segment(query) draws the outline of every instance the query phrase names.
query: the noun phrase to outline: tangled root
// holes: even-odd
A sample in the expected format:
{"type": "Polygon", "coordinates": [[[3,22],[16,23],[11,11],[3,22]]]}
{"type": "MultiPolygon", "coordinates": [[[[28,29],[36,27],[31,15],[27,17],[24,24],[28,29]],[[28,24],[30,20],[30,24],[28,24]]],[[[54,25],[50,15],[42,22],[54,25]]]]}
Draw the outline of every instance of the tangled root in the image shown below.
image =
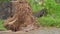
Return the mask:
{"type": "Polygon", "coordinates": [[[32,11],[27,1],[25,0],[17,0],[17,2],[12,2],[12,3],[15,8],[15,12],[14,16],[5,20],[3,25],[4,25],[5,28],[9,30],[15,31],[19,31],[24,30],[22,31],[27,31],[37,28],[36,22],[34,17],[32,15],[32,11]]]}

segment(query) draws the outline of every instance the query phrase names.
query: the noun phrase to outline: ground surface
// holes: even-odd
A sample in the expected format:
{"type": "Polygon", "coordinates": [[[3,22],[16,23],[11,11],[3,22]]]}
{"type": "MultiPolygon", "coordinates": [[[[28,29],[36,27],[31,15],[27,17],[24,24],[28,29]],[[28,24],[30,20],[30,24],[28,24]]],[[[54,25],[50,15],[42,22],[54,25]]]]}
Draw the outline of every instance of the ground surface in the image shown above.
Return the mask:
{"type": "Polygon", "coordinates": [[[40,28],[40,29],[32,31],[26,32],[21,31],[17,32],[5,31],[0,31],[0,34],[60,34],[60,28],[40,28]]]}

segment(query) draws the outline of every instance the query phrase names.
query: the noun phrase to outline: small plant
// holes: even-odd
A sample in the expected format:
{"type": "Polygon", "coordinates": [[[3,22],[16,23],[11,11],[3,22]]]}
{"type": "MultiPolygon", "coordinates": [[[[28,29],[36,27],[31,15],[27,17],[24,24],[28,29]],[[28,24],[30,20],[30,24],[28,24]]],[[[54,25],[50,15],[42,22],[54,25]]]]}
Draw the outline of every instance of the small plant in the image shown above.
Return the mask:
{"type": "Polygon", "coordinates": [[[5,30],[5,28],[3,26],[3,20],[0,19],[0,30],[5,30]]]}

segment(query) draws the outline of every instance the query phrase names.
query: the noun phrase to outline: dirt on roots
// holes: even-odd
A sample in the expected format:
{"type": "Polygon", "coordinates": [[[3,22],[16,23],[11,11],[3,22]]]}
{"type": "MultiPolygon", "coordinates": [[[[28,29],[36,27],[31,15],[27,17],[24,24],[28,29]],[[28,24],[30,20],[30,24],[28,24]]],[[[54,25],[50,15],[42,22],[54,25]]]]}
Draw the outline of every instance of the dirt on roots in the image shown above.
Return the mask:
{"type": "Polygon", "coordinates": [[[13,16],[14,17],[8,17],[8,19],[4,20],[4,24],[3,24],[6,29],[8,30],[17,31],[22,31],[20,30],[27,31],[32,30],[38,28],[38,26],[37,26],[35,18],[32,16],[32,11],[30,6],[27,1],[28,0],[15,0],[17,1],[12,1],[12,6],[16,7],[15,8],[15,12],[13,16]]]}

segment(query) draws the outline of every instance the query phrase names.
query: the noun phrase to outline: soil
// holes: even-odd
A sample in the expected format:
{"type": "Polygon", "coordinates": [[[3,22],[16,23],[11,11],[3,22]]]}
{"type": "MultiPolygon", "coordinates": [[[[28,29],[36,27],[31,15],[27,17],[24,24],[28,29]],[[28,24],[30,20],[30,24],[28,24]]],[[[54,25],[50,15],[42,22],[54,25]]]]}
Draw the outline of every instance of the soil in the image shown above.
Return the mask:
{"type": "Polygon", "coordinates": [[[54,28],[40,28],[36,30],[33,30],[28,32],[20,31],[16,32],[8,31],[0,31],[0,34],[60,34],[60,28],[56,28],[52,27],[54,28]]]}

